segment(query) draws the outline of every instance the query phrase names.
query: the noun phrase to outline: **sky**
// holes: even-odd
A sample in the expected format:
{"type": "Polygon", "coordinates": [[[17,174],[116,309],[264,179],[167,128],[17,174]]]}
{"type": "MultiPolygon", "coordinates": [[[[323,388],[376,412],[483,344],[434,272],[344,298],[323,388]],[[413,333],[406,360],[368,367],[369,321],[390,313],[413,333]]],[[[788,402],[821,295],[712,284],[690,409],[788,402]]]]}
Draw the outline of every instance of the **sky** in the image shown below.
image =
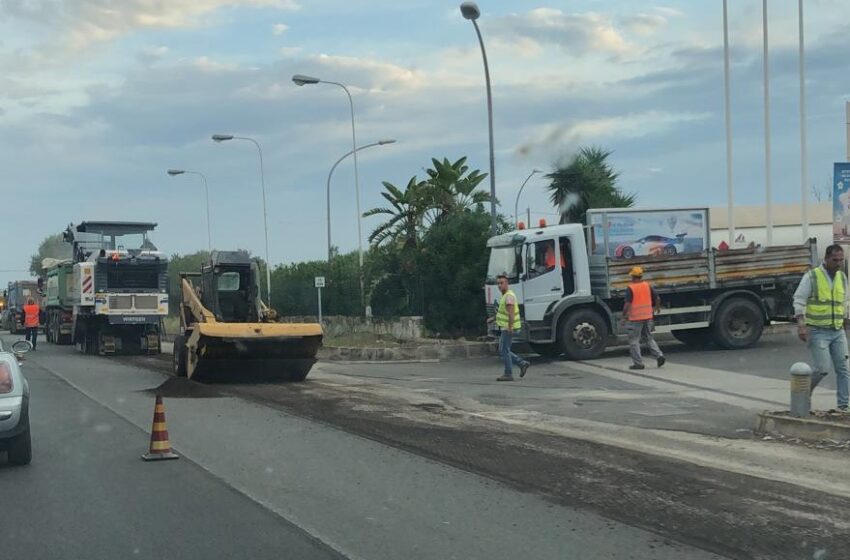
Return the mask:
{"type": "MultiPolygon", "coordinates": [[[[263,216],[257,150],[248,142],[213,143],[211,133],[228,133],[257,139],[264,154],[271,262],[282,264],[326,256],[325,187],[330,166],[352,147],[349,107],[344,92],[334,85],[295,86],[290,77],[297,72],[347,84],[354,99],[359,146],[389,137],[399,142],[362,151],[359,160],[362,211],[381,205],[382,180],[404,186],[413,175],[423,177],[432,157],[469,158],[470,166],[488,171],[488,145],[486,102],[481,55],[472,25],[461,17],[456,0],[0,0],[0,181],[5,203],[0,284],[26,275],[28,259],[45,236],[83,220],[145,220],[159,223],[154,242],[167,254],[192,252],[207,247],[203,186],[198,176],[168,177],[167,168],[202,171],[209,180],[213,246],[223,249],[244,248],[263,255],[263,216]]],[[[496,186],[503,213],[511,215],[520,184],[534,168],[548,171],[587,144],[609,149],[623,189],[637,194],[640,207],[717,206],[726,204],[721,0],[626,1],[622,0],[480,0],[480,25],[491,63],[495,116],[496,186]]],[[[844,104],[850,97],[850,26],[846,18],[848,0],[805,0],[809,181],[815,187],[829,186],[833,162],[845,158],[844,104]]],[[[757,0],[734,0],[730,7],[734,204],[765,203],[762,83],[762,3],[757,0]]],[[[781,204],[800,201],[800,144],[797,1],[771,0],[769,17],[774,199],[781,204]]],[[[332,190],[333,243],[345,251],[357,248],[357,217],[353,165],[350,157],[334,172],[332,190]]],[[[530,180],[519,203],[537,218],[557,219],[540,174],[530,180]]],[[[362,221],[364,242],[379,219],[362,221]]]]}

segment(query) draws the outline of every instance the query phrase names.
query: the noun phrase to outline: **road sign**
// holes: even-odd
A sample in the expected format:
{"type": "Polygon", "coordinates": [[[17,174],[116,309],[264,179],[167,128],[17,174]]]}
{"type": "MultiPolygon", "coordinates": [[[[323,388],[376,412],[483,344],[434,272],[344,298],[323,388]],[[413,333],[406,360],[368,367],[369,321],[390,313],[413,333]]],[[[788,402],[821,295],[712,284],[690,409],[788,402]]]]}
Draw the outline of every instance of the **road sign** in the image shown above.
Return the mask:
{"type": "Polygon", "coordinates": [[[325,277],[323,276],[316,276],[315,279],[315,287],[318,288],[324,288],[325,286],[325,277]]]}

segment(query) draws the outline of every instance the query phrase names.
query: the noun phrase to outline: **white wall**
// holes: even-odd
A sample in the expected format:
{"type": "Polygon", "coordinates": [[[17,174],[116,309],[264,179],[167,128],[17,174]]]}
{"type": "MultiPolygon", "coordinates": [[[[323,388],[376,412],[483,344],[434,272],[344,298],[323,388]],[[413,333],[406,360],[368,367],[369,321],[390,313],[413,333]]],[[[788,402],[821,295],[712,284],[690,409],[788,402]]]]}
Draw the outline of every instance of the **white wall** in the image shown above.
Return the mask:
{"type": "MultiPolygon", "coordinates": [[[[773,245],[799,245],[803,243],[802,230],[801,225],[792,225],[788,226],[774,226],[773,231],[773,245]]],[[[818,254],[822,254],[826,247],[833,243],[833,233],[832,224],[814,224],[809,226],[809,236],[817,239],[818,254]]],[[[766,227],[743,227],[734,229],[736,236],[742,234],[746,237],[746,244],[752,242],[762,245],[766,245],[766,227]]],[[[728,242],[728,230],[711,228],[711,241],[712,247],[716,247],[724,240],[728,242]]]]}

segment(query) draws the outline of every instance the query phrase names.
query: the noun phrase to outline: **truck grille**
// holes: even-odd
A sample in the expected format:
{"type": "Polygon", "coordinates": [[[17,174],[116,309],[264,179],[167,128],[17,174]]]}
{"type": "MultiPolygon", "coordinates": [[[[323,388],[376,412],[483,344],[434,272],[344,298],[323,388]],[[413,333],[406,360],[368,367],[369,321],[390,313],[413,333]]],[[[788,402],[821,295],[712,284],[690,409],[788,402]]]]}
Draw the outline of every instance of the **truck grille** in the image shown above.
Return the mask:
{"type": "Polygon", "coordinates": [[[133,296],[129,295],[115,295],[109,297],[108,304],[110,309],[115,310],[128,310],[132,309],[132,302],[133,296]]]}

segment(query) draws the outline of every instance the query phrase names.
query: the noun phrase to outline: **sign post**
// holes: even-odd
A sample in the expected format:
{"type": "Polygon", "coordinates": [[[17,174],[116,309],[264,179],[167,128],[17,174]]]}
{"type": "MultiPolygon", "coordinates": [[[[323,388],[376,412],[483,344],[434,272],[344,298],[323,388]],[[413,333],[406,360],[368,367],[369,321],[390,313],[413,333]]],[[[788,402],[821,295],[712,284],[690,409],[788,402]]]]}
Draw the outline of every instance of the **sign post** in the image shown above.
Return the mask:
{"type": "Polygon", "coordinates": [[[322,321],[322,295],[321,297],[322,288],[325,287],[325,276],[316,276],[314,280],[314,284],[317,290],[318,306],[318,322],[321,323],[322,321]]]}

